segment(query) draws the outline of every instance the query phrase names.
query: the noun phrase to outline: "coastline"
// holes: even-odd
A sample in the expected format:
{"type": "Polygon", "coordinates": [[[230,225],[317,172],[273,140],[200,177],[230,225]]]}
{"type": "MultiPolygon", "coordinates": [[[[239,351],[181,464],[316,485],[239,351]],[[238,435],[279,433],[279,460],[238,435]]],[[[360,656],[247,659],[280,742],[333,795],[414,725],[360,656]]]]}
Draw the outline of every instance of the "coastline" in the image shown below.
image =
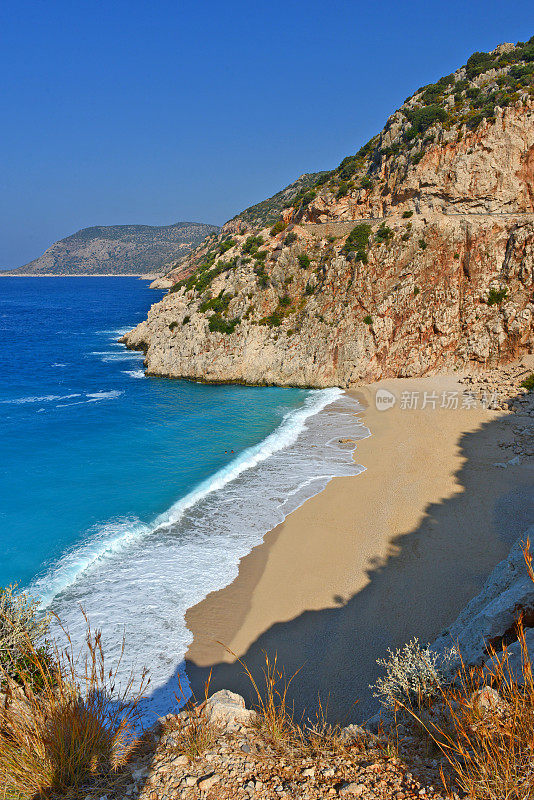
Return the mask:
{"type": "Polygon", "coordinates": [[[316,708],[318,692],[333,718],[365,719],[377,709],[368,687],[377,675],[376,660],[416,635],[423,641],[432,641],[480,589],[493,566],[509,552],[526,501],[521,489],[534,483],[534,466],[528,464],[499,468],[493,465],[504,460],[500,443],[510,438],[514,415],[477,408],[402,410],[399,401],[393,410],[377,411],[373,395],[379,387],[395,393],[464,391],[455,376],[387,380],[349,392],[366,408],[359,417],[371,431],[371,437],[358,441],[354,457],[366,470],[355,477],[336,478],[266,535],[264,541],[241,560],[238,577],[227,587],[211,594],[187,612],[186,624],[194,636],[185,660],[193,692],[201,697],[204,682],[212,669],[211,690],[229,688],[253,700],[242,668],[218,641],[223,643],[258,674],[265,652],[275,655],[289,676],[302,667],[290,688],[297,711],[316,708]]]}

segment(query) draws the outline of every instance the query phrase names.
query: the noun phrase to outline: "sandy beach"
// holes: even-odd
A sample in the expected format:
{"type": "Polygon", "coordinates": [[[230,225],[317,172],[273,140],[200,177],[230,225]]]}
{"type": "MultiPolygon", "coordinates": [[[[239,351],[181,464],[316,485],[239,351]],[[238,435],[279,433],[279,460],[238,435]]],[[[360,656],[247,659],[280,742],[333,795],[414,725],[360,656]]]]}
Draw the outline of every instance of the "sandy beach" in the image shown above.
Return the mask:
{"type": "Polygon", "coordinates": [[[376,660],[414,636],[430,642],[480,589],[494,565],[506,555],[512,543],[534,519],[534,464],[496,466],[514,455],[500,445],[512,440],[515,415],[481,408],[461,408],[463,387],[452,375],[427,378],[387,380],[352,392],[366,408],[360,416],[372,435],[358,443],[354,458],[366,471],[355,477],[333,479],[322,493],[312,498],[266,535],[264,542],[242,560],[236,581],[189,610],[185,621],[195,637],[187,654],[187,669],[195,694],[202,694],[205,679],[212,669],[211,689],[230,688],[253,699],[241,666],[218,642],[222,642],[256,673],[263,663],[263,651],[275,655],[289,676],[302,668],[290,687],[297,711],[316,709],[318,696],[327,704],[331,718],[346,721],[366,719],[378,709],[368,686],[378,675],[376,660]],[[374,397],[380,388],[395,394],[395,407],[378,411],[374,397]],[[459,392],[459,408],[441,408],[442,392],[459,392]],[[402,392],[417,393],[418,409],[403,408],[402,392]],[[439,398],[422,409],[424,394],[439,398]]]}

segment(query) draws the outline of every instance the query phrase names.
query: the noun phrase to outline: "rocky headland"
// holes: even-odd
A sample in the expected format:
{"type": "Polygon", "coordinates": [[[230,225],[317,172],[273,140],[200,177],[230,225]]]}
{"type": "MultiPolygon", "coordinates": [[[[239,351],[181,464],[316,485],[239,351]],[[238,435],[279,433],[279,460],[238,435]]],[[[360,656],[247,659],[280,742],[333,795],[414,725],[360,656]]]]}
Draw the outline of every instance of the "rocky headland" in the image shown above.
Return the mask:
{"type": "Polygon", "coordinates": [[[247,214],[234,218],[165,277],[170,293],[150,310],[147,320],[124,337],[127,346],[144,350],[149,374],[213,381],[321,387],[337,385],[345,388],[386,377],[421,376],[449,369],[489,368],[533,350],[534,134],[533,41],[526,44],[500,46],[489,54],[474,54],[462,68],[413,94],[388,120],[383,130],[357,153],[290,199],[274,224],[247,214]]]}

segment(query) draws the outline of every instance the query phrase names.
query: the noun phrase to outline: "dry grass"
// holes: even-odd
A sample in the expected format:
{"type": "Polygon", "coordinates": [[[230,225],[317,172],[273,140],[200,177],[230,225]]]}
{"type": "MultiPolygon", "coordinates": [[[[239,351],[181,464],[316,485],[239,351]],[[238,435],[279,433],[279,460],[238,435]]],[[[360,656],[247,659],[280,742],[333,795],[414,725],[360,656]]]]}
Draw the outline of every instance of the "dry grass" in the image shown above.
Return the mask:
{"type": "Polygon", "coordinates": [[[292,745],[300,738],[301,729],[294,719],[294,710],[288,702],[288,692],[290,686],[300,669],[287,679],[284,670],[278,666],[277,653],[272,659],[264,651],[264,666],[262,670],[264,687],[262,691],[248,666],[230,650],[226,648],[229,653],[240,663],[252,685],[256,699],[254,706],[257,716],[257,727],[270,744],[276,747],[292,745]]]}
{"type": "MultiPolygon", "coordinates": [[[[440,713],[423,716],[404,705],[405,710],[412,714],[445,756],[458,786],[473,800],[532,800],[534,796],[534,685],[531,661],[526,644],[523,623],[520,617],[517,622],[517,636],[521,649],[521,674],[518,678],[511,668],[509,650],[504,646],[501,654],[491,649],[486,668],[468,668],[462,664],[455,686],[443,689],[440,704],[440,713]]],[[[534,581],[529,541],[524,546],[525,560],[530,577],[534,581]]]]}
{"type": "MultiPolygon", "coordinates": [[[[296,721],[293,704],[289,700],[288,695],[291,684],[302,668],[287,677],[283,668],[279,666],[276,652],[272,658],[264,651],[264,665],[262,669],[262,685],[259,685],[248,666],[231,651],[226,648],[242,666],[253,688],[255,699],[253,706],[257,714],[256,728],[264,740],[275,750],[282,751],[287,758],[293,755],[298,759],[307,758],[318,758],[348,753],[349,746],[342,735],[342,727],[338,724],[333,725],[327,721],[328,709],[319,698],[314,718],[310,719],[303,713],[300,719],[296,721]]],[[[360,750],[367,745],[362,738],[361,742],[352,741],[350,748],[360,750]]]]}
{"type": "Polygon", "coordinates": [[[163,733],[172,735],[177,753],[188,756],[191,760],[199,757],[213,746],[216,740],[219,728],[209,720],[206,713],[206,707],[211,679],[211,672],[208,680],[205,684],[203,701],[199,703],[193,695],[184,705],[185,695],[178,675],[180,695],[174,695],[177,701],[183,708],[182,714],[175,716],[164,724],[163,733]]]}
{"type": "Polygon", "coordinates": [[[133,725],[136,720],[138,703],[148,684],[144,674],[138,691],[132,696],[132,680],[119,691],[117,685],[117,673],[120,662],[110,671],[106,667],[100,632],[93,632],[87,622],[86,649],[76,657],[68,633],[65,647],[61,651],[56,644],[51,658],[44,659],[31,638],[27,636],[24,656],[29,669],[19,673],[19,683],[9,682],[7,699],[0,711],[0,797],[4,800],[24,800],[28,799],[85,796],[101,782],[112,783],[127,758],[134,741],[133,725]]]}

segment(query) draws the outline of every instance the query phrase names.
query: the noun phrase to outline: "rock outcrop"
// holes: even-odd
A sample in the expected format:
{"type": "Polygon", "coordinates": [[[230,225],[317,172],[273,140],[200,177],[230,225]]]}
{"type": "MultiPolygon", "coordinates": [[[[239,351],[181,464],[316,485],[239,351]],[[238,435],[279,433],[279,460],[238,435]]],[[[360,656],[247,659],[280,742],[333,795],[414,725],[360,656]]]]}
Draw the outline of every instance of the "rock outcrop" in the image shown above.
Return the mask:
{"type": "Polygon", "coordinates": [[[199,247],[166,278],[173,284],[168,295],[151,309],[147,319],[123,339],[130,347],[145,350],[148,373],[207,381],[320,387],[336,385],[345,387],[386,377],[421,376],[445,369],[488,368],[534,351],[533,305],[534,224],[534,41],[501,47],[489,54],[474,54],[458,72],[419,90],[388,120],[383,132],[330,173],[322,174],[311,188],[304,185],[272,227],[252,228],[243,215],[227,223],[218,237],[199,247]]]}
{"type": "Polygon", "coordinates": [[[457,646],[464,660],[467,665],[481,665],[488,661],[492,647],[499,654],[503,645],[510,646],[511,665],[520,665],[520,649],[516,634],[516,624],[520,616],[523,615],[529,651],[534,656],[534,584],[529,576],[525,562],[523,550],[527,540],[534,541],[534,526],[531,526],[512,548],[508,557],[496,566],[489,577],[481,592],[469,602],[452,625],[442,633],[432,646],[436,651],[443,651],[452,646],[457,646]]]}
{"type": "Polygon", "coordinates": [[[6,275],[108,275],[137,275],[167,271],[196,247],[210,234],[218,231],[219,227],[198,223],[181,222],[168,226],[127,225],[109,226],[97,226],[84,229],[51,245],[40,257],[20,268],[2,273],[6,275]]]}

